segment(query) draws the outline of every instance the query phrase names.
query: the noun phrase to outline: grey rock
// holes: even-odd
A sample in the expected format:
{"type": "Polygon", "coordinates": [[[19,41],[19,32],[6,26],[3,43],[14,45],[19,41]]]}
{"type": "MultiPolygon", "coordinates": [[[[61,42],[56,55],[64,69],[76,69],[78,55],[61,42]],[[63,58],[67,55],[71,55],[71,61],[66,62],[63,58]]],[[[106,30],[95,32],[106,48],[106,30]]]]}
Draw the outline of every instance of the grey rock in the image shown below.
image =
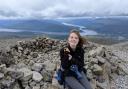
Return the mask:
{"type": "Polygon", "coordinates": [[[32,66],[32,70],[39,72],[42,68],[44,66],[40,63],[36,63],[32,66]]]}
{"type": "Polygon", "coordinates": [[[22,85],[24,88],[28,86],[28,81],[22,81],[22,85]]]}
{"type": "Polygon", "coordinates": [[[4,74],[2,73],[0,73],[0,78],[1,80],[4,76],[4,74]]]}
{"type": "Polygon", "coordinates": [[[95,64],[94,64],[93,68],[93,72],[96,74],[102,74],[103,72],[103,70],[99,65],[95,64]]]}
{"type": "Polygon", "coordinates": [[[7,88],[11,87],[12,87],[12,86],[15,82],[15,80],[14,79],[10,79],[8,80],[4,80],[0,83],[5,87],[9,87],[7,88]]]}
{"type": "Polygon", "coordinates": [[[16,67],[19,69],[26,68],[27,68],[27,65],[21,62],[22,63],[18,63],[16,67]]]}
{"type": "MultiPolygon", "coordinates": [[[[21,89],[21,88],[18,82],[15,82],[15,85],[14,83],[12,89],[21,89]]],[[[11,89],[10,86],[9,88],[11,89]]]]}
{"type": "Polygon", "coordinates": [[[40,89],[40,86],[33,86],[33,88],[31,89],[40,89]]]}
{"type": "Polygon", "coordinates": [[[31,52],[30,54],[33,58],[37,58],[38,57],[38,53],[36,52],[31,52]]]}
{"type": "Polygon", "coordinates": [[[26,86],[25,89],[31,89],[30,86],[26,86]]]}
{"type": "Polygon", "coordinates": [[[102,49],[105,47],[102,46],[97,47],[96,49],[89,51],[89,56],[94,57],[97,55],[103,54],[101,53],[105,50],[102,49]]]}
{"type": "Polygon", "coordinates": [[[4,64],[0,65],[0,72],[4,73],[8,72],[6,70],[6,66],[7,65],[4,64]]]}
{"type": "Polygon", "coordinates": [[[43,64],[47,66],[45,67],[47,71],[54,71],[56,66],[56,65],[52,63],[48,60],[43,63],[43,64]]]}
{"type": "Polygon", "coordinates": [[[36,83],[38,82],[33,81],[29,83],[30,87],[36,86],[36,83]]]}
{"type": "Polygon", "coordinates": [[[102,64],[104,64],[106,60],[107,59],[102,58],[104,57],[98,56],[97,55],[98,62],[102,64]]]}
{"type": "Polygon", "coordinates": [[[7,68],[7,71],[10,76],[15,79],[19,79],[24,76],[24,73],[20,71],[15,70],[17,69],[7,68]]]}
{"type": "Polygon", "coordinates": [[[37,82],[40,82],[43,78],[41,74],[35,71],[33,71],[33,75],[32,79],[37,82]]]}
{"type": "Polygon", "coordinates": [[[92,63],[90,64],[97,64],[98,63],[98,59],[96,58],[90,58],[90,60],[88,60],[92,63]]]}
{"type": "Polygon", "coordinates": [[[27,81],[32,78],[33,73],[32,72],[30,69],[26,68],[23,68],[19,69],[19,71],[24,73],[24,75],[21,79],[21,80],[26,81],[27,81]]]}
{"type": "Polygon", "coordinates": [[[121,70],[126,74],[128,75],[128,70],[124,63],[119,63],[119,66],[120,70],[121,70]]]}
{"type": "Polygon", "coordinates": [[[87,71],[87,74],[86,74],[89,79],[92,79],[93,78],[93,74],[91,70],[89,68],[87,71]]]}
{"type": "Polygon", "coordinates": [[[30,53],[29,49],[27,47],[24,51],[25,56],[26,55],[29,55],[30,53]]]}
{"type": "Polygon", "coordinates": [[[43,77],[43,81],[48,82],[52,81],[52,73],[46,71],[46,70],[42,70],[44,71],[41,71],[41,73],[43,77]]]}
{"type": "Polygon", "coordinates": [[[18,49],[19,52],[23,51],[23,48],[19,46],[18,49]]]}
{"type": "Polygon", "coordinates": [[[101,83],[97,81],[97,86],[101,89],[108,89],[108,87],[107,82],[105,82],[101,83]]]}

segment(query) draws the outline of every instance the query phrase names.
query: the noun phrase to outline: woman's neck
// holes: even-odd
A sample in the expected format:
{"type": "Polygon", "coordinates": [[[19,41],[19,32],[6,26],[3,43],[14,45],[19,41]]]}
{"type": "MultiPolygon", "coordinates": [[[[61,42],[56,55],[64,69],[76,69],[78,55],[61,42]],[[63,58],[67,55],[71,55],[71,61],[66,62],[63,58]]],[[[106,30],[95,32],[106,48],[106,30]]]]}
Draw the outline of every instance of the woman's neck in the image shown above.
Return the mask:
{"type": "Polygon", "coordinates": [[[71,49],[74,51],[75,51],[76,47],[77,46],[71,46],[70,44],[71,49]]]}

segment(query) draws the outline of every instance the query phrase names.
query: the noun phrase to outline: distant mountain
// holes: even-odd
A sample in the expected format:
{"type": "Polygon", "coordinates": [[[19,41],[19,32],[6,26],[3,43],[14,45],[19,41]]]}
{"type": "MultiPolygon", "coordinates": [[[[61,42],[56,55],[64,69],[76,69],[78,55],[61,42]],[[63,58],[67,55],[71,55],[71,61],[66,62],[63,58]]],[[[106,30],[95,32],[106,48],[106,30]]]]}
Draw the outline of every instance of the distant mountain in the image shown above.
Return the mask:
{"type": "Polygon", "coordinates": [[[49,32],[63,32],[67,31],[65,32],[69,31],[70,28],[72,28],[72,26],[65,26],[59,22],[54,20],[0,20],[0,28],[14,29],[18,29],[28,31],[32,30],[35,31],[42,31],[46,32],[44,31],[49,32]]]}
{"type": "Polygon", "coordinates": [[[100,18],[96,17],[98,18],[82,18],[70,19],[66,19],[62,20],[63,22],[72,24],[77,25],[83,26],[87,28],[88,29],[93,30],[97,32],[101,35],[112,36],[112,37],[117,36],[121,36],[128,37],[128,19],[127,17],[115,18],[114,17],[112,18],[103,17],[105,18],[100,18]]]}

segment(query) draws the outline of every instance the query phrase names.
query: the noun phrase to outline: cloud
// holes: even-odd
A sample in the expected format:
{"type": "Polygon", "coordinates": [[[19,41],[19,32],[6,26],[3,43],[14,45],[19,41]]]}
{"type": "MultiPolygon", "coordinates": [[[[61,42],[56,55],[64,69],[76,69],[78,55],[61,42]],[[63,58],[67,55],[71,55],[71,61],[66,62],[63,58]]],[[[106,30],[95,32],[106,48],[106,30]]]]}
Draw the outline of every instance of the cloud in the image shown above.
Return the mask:
{"type": "Polygon", "coordinates": [[[0,0],[0,18],[45,18],[45,17],[49,18],[60,17],[77,16],[97,16],[119,15],[127,15],[128,13],[128,1],[126,0],[53,0],[55,1],[47,0],[0,0]]]}

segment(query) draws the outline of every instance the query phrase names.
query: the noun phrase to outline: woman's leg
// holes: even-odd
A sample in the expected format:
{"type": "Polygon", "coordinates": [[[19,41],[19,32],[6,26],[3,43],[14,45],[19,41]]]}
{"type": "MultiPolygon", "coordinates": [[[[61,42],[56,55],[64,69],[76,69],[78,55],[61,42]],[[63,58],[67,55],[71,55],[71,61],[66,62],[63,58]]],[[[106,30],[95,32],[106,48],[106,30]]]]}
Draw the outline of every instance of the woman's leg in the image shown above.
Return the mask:
{"type": "Polygon", "coordinates": [[[72,88],[70,89],[85,89],[82,85],[76,78],[72,77],[65,77],[65,83],[70,87],[72,88]]]}
{"type": "Polygon", "coordinates": [[[83,85],[85,89],[92,89],[92,88],[88,80],[83,71],[81,72],[82,76],[82,77],[83,78],[78,81],[83,85]]]}

